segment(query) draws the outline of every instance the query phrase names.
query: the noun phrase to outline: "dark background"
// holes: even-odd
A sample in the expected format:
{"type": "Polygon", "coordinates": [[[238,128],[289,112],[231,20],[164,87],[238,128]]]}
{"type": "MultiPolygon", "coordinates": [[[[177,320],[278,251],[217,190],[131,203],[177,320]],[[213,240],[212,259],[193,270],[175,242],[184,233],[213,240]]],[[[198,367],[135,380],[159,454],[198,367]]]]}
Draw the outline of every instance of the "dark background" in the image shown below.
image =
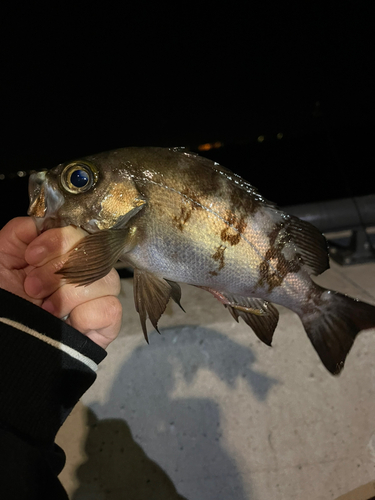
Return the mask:
{"type": "Polygon", "coordinates": [[[265,197],[284,205],[374,193],[374,51],[374,2],[299,2],[272,3],[218,2],[196,8],[192,3],[175,3],[172,9],[169,3],[123,3],[121,9],[95,2],[82,3],[70,10],[63,4],[13,3],[12,9],[2,11],[1,78],[0,211],[3,223],[13,216],[25,214],[28,204],[26,174],[33,169],[50,168],[63,161],[108,149],[129,146],[187,146],[196,151],[201,144],[220,142],[220,147],[201,152],[239,173],[259,189],[265,197]]]}

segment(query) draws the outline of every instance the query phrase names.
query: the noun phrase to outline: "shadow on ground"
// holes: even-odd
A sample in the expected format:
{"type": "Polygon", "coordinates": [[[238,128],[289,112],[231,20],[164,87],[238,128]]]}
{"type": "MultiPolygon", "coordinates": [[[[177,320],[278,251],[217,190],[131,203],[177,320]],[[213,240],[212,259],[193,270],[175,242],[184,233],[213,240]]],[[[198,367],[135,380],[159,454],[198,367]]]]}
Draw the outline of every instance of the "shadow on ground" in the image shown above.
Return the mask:
{"type": "Polygon", "coordinates": [[[87,462],[80,466],[77,475],[80,485],[71,500],[90,500],[115,499],[144,500],[148,499],[163,500],[185,500],[185,497],[178,494],[171,480],[161,467],[151,460],[134,440],[129,427],[125,421],[117,419],[106,419],[99,421],[91,410],[87,408],[87,423],[89,427],[89,432],[85,446],[85,452],[89,458],[87,462]]]}
{"type": "MultiPolygon", "coordinates": [[[[150,346],[144,345],[135,349],[119,371],[106,404],[93,403],[88,410],[89,433],[85,447],[88,459],[77,471],[80,486],[73,496],[73,500],[167,499],[212,500],[219,498],[234,498],[244,500],[251,498],[248,486],[245,491],[235,457],[231,457],[226,449],[222,430],[220,402],[215,395],[211,396],[209,386],[193,388],[198,397],[181,397],[181,383],[189,388],[201,370],[210,370],[231,388],[239,378],[245,380],[254,397],[260,401],[265,401],[270,390],[277,381],[254,370],[252,366],[256,359],[250,348],[238,344],[219,332],[205,328],[193,326],[181,326],[162,330],[162,336],[150,335],[150,346]],[[178,386],[180,391],[178,397],[175,392],[178,386]]],[[[244,420],[250,416],[243,415],[244,420]]]]}

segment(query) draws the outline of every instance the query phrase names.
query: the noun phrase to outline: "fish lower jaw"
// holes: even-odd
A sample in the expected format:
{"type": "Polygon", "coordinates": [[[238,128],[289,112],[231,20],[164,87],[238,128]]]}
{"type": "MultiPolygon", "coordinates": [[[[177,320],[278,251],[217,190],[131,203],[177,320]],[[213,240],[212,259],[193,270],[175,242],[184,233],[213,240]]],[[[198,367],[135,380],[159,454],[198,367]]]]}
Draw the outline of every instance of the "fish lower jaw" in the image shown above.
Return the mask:
{"type": "Polygon", "coordinates": [[[38,234],[41,234],[50,229],[57,228],[65,227],[71,225],[75,227],[79,227],[89,233],[94,233],[100,230],[97,227],[96,221],[92,220],[87,223],[80,225],[71,223],[70,221],[64,220],[58,217],[48,216],[43,217],[39,217],[33,216],[34,221],[37,228],[38,234]]]}
{"type": "Polygon", "coordinates": [[[46,218],[46,217],[41,218],[37,217],[34,216],[33,218],[39,234],[41,234],[50,229],[67,226],[68,224],[63,222],[57,218],[51,217],[46,218]]]}
{"type": "Polygon", "coordinates": [[[32,217],[36,226],[38,233],[39,234],[43,233],[46,229],[44,226],[45,222],[45,219],[43,218],[41,218],[34,216],[32,217]]]}

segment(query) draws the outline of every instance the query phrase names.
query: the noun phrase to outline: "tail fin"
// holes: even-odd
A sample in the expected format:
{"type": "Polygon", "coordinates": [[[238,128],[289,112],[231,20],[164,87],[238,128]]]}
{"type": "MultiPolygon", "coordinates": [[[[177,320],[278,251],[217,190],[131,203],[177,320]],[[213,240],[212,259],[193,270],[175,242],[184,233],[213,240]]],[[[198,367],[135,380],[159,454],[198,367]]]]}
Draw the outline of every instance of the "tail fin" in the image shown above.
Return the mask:
{"type": "Polygon", "coordinates": [[[340,293],[322,289],[321,301],[316,310],[300,316],[308,336],[326,368],[333,374],[339,374],[344,365],[345,359],[353,344],[355,337],[360,331],[375,327],[375,306],[365,303],[341,294],[340,293]]]}

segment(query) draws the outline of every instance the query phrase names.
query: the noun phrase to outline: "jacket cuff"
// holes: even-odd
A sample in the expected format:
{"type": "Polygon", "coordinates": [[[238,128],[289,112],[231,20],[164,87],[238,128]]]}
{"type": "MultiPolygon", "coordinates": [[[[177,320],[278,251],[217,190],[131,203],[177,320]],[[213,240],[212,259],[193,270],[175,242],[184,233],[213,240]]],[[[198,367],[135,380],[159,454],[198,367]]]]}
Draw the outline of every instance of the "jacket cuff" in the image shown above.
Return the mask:
{"type": "Polygon", "coordinates": [[[56,433],[79,399],[95,380],[98,363],[106,357],[106,351],[64,322],[31,303],[4,290],[0,291],[0,425],[27,439],[47,444],[53,442],[56,433]]]}

